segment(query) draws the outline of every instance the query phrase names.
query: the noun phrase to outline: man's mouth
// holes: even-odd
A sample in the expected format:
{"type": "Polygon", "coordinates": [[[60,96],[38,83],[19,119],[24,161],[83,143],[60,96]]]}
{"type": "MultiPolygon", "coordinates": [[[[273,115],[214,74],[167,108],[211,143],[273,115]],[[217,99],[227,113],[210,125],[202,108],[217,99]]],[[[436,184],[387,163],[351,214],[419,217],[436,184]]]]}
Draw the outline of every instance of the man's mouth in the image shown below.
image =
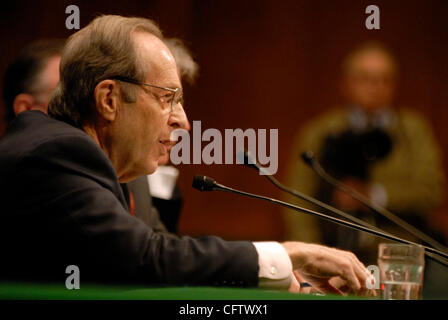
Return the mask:
{"type": "Polygon", "coordinates": [[[174,146],[176,142],[174,142],[168,139],[169,140],[159,140],[159,143],[163,145],[166,149],[167,152],[169,152],[173,146],[174,146]]]}

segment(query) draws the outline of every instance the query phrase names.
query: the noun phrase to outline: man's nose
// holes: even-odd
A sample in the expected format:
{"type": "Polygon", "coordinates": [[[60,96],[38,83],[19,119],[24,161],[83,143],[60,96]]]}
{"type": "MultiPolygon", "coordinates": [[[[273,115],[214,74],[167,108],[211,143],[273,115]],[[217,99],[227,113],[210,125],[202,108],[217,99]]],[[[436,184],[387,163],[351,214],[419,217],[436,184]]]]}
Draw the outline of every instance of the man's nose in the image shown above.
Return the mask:
{"type": "Polygon", "coordinates": [[[189,131],[191,127],[186,114],[184,110],[182,105],[179,104],[173,111],[169,119],[169,120],[168,124],[176,129],[184,129],[188,131],[189,131]]]}

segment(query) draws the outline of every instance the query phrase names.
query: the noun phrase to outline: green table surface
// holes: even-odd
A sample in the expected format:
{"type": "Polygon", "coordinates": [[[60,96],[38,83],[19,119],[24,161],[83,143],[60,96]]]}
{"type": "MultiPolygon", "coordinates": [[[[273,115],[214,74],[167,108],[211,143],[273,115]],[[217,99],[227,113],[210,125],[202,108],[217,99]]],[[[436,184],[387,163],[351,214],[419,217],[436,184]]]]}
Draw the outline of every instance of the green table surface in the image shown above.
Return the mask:
{"type": "Polygon", "coordinates": [[[283,291],[235,288],[201,287],[169,287],[153,288],[88,285],[81,285],[80,289],[70,290],[66,289],[64,285],[50,284],[10,283],[0,283],[0,299],[55,300],[317,300],[336,300],[359,299],[358,297],[350,296],[295,294],[283,291]]]}

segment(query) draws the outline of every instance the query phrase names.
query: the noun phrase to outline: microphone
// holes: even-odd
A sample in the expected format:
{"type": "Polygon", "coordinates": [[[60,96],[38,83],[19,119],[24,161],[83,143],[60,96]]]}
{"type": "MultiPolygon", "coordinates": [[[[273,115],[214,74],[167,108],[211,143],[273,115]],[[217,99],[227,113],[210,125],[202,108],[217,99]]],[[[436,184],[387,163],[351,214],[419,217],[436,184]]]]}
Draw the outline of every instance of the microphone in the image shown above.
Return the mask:
{"type": "MultiPolygon", "coordinates": [[[[362,225],[369,228],[376,229],[383,232],[385,231],[380,230],[368,223],[329,205],[296,190],[288,187],[284,185],[271,175],[263,174],[268,180],[281,190],[301,199],[320,207],[345,218],[355,223],[362,225]]],[[[245,165],[249,167],[260,171],[261,172],[265,172],[265,170],[251,155],[249,151],[245,150],[241,150],[237,155],[240,161],[245,165]]]]}
{"type": "Polygon", "coordinates": [[[413,226],[386,209],[376,204],[369,199],[352,188],[344,184],[333,177],[326,172],[315,158],[313,152],[308,150],[309,151],[302,152],[301,157],[304,162],[313,169],[314,172],[320,176],[323,180],[357,200],[373,211],[383,216],[419,239],[437,249],[445,253],[448,252],[448,248],[438,242],[413,226]]]}
{"type": "MultiPolygon", "coordinates": [[[[278,204],[280,205],[294,210],[300,212],[313,215],[318,217],[359,231],[363,231],[380,237],[385,239],[402,243],[420,246],[419,244],[397,237],[379,230],[374,229],[361,225],[340,219],[315,211],[305,208],[297,206],[272,198],[246,192],[231,188],[218,183],[212,178],[200,175],[196,175],[193,180],[193,187],[200,191],[225,191],[266,201],[278,204]]],[[[425,248],[425,254],[442,263],[443,264],[448,265],[448,254],[439,251],[429,247],[421,246],[425,248]],[[446,259],[440,259],[437,255],[444,257],[446,259]]]]}
{"type": "Polygon", "coordinates": [[[307,165],[312,166],[314,161],[314,156],[313,152],[308,150],[309,151],[303,151],[301,155],[302,159],[307,165]]]}
{"type": "MultiPolygon", "coordinates": [[[[373,229],[382,233],[391,234],[387,232],[362,220],[348,214],[340,210],[309,196],[291,188],[287,187],[282,184],[275,178],[271,175],[265,175],[275,186],[282,190],[295,196],[311,203],[315,205],[328,210],[353,222],[364,226],[368,228],[373,229]]],[[[246,150],[241,150],[237,155],[242,163],[243,162],[246,166],[262,171],[265,169],[256,161],[256,159],[251,156],[250,152],[246,150]]],[[[310,151],[302,153],[302,157],[305,162],[310,165],[315,162],[313,153],[310,151]]],[[[428,250],[432,249],[434,253],[447,257],[448,255],[444,252],[440,252],[438,250],[423,246],[428,250]]]]}
{"type": "Polygon", "coordinates": [[[215,185],[218,186],[218,184],[213,179],[206,176],[196,175],[193,180],[193,185],[192,183],[193,188],[197,189],[201,191],[212,191],[217,190],[219,189],[215,189],[215,185]]]}

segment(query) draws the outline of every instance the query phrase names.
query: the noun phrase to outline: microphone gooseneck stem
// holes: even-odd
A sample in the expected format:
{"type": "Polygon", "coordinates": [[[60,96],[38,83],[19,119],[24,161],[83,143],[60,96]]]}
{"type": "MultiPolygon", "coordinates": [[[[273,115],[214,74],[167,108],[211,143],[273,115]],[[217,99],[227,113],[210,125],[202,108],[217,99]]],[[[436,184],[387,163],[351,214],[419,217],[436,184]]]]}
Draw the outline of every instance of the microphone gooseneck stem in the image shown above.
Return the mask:
{"type": "Polygon", "coordinates": [[[248,165],[248,166],[258,170],[263,173],[266,178],[279,189],[292,195],[329,211],[345,218],[357,224],[362,225],[368,228],[381,232],[385,234],[388,233],[364,221],[342,211],[318,200],[314,198],[300,192],[294,189],[288,187],[279,182],[276,178],[271,175],[267,174],[262,166],[255,160],[251,158],[249,154],[245,150],[245,161],[246,159],[248,164],[250,159],[253,164],[248,165]]]}
{"type": "Polygon", "coordinates": [[[283,191],[302,199],[315,205],[327,210],[331,212],[339,215],[353,222],[378,231],[385,233],[387,233],[383,231],[378,229],[374,226],[362,220],[348,214],[338,209],[324,203],[318,200],[291,188],[289,188],[280,183],[277,179],[269,175],[265,176],[277,187],[283,191]]]}
{"type": "MultiPolygon", "coordinates": [[[[338,224],[354,229],[372,234],[388,240],[395,241],[400,243],[422,246],[418,244],[383,232],[350,222],[330,216],[308,209],[290,204],[276,199],[250,193],[238,190],[216,183],[215,183],[212,190],[215,191],[225,191],[242,195],[271,202],[298,211],[320,217],[320,218],[331,221],[338,224]]],[[[425,254],[429,256],[443,264],[448,265],[448,255],[435,249],[430,247],[421,246],[425,248],[425,254]],[[439,256],[444,257],[440,258],[439,256]]]]}
{"type": "Polygon", "coordinates": [[[444,252],[448,252],[448,248],[447,248],[416,228],[397,216],[386,209],[378,205],[371,201],[366,197],[355,190],[342,183],[327,173],[315,159],[312,159],[310,164],[313,170],[324,180],[330,184],[348,194],[355,199],[363,204],[367,207],[385,217],[400,227],[426,243],[439,250],[444,252]]]}

